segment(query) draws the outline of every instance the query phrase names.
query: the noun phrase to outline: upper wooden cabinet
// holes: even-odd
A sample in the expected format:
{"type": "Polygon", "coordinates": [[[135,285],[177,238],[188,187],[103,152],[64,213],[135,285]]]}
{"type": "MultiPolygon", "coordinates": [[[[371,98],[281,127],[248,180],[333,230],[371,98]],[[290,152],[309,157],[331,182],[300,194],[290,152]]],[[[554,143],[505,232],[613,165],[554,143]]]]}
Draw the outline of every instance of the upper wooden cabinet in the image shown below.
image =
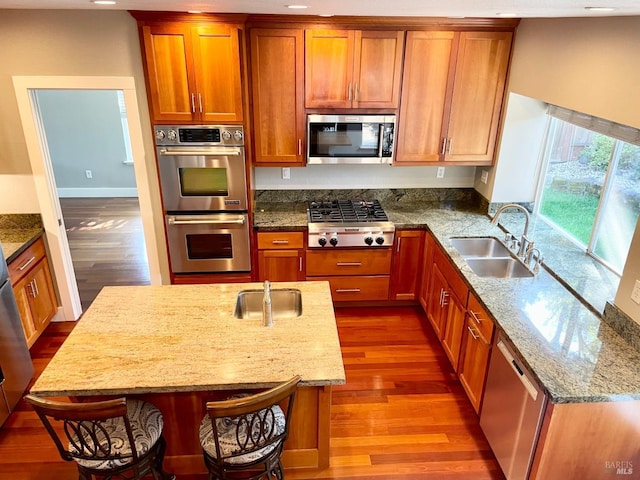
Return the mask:
{"type": "Polygon", "coordinates": [[[399,119],[396,164],[427,164],[445,161],[469,165],[487,165],[492,164],[510,54],[512,32],[460,32],[415,31],[407,33],[402,96],[399,119]]]}
{"type": "Polygon", "coordinates": [[[303,166],[305,162],[305,129],[304,90],[304,48],[303,29],[252,29],[250,35],[251,79],[253,104],[254,164],[303,166]]]}
{"type": "Polygon", "coordinates": [[[198,121],[206,123],[225,122],[241,122],[243,118],[239,36],[240,25],[227,24],[204,24],[196,26],[184,23],[152,23],[142,26],[142,33],[148,85],[154,123],[165,122],[191,122],[198,121]]]}
{"type": "Polygon", "coordinates": [[[305,107],[310,108],[398,108],[404,41],[404,32],[400,31],[321,30],[314,29],[305,31],[305,107]]]}

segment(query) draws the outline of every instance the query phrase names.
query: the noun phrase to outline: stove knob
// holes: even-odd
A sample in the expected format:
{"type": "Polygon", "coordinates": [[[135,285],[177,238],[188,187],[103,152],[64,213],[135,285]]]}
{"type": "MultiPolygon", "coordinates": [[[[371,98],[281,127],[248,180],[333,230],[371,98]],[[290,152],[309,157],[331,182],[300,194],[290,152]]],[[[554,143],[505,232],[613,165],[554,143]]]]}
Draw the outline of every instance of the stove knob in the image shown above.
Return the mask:
{"type": "Polygon", "coordinates": [[[320,237],[318,240],[318,244],[323,247],[326,245],[327,241],[325,237],[320,237]]]}
{"type": "Polygon", "coordinates": [[[378,236],[375,240],[375,242],[379,245],[383,245],[384,241],[384,238],[382,236],[378,236]]]}
{"type": "Polygon", "coordinates": [[[371,245],[372,245],[374,240],[373,239],[371,236],[367,236],[364,240],[365,243],[370,246],[371,245]]]}
{"type": "Polygon", "coordinates": [[[177,138],[177,132],[174,130],[169,130],[167,133],[167,138],[172,141],[175,141],[177,138]]]}
{"type": "Polygon", "coordinates": [[[223,140],[225,141],[229,141],[231,138],[231,133],[228,131],[223,131],[222,136],[223,140]]]}
{"type": "Polygon", "coordinates": [[[338,243],[338,239],[336,235],[334,234],[330,239],[330,243],[332,246],[336,246],[338,243]]]}
{"type": "Polygon", "coordinates": [[[157,140],[161,141],[162,140],[165,138],[165,132],[162,130],[156,130],[155,135],[157,140]]]}
{"type": "Polygon", "coordinates": [[[236,130],[234,133],[234,139],[239,142],[240,141],[243,139],[243,132],[239,130],[236,130]]]}

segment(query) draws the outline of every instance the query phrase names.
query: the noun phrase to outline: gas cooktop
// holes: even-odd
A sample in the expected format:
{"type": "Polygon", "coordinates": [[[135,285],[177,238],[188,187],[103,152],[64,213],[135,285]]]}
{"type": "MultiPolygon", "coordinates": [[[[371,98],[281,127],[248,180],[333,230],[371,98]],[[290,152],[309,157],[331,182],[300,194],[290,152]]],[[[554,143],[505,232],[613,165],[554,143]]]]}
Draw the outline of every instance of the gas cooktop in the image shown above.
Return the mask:
{"type": "Polygon", "coordinates": [[[309,247],[323,247],[327,246],[340,247],[390,247],[393,243],[395,228],[388,218],[378,200],[333,200],[329,201],[310,201],[307,208],[309,233],[308,242],[309,247]]]}

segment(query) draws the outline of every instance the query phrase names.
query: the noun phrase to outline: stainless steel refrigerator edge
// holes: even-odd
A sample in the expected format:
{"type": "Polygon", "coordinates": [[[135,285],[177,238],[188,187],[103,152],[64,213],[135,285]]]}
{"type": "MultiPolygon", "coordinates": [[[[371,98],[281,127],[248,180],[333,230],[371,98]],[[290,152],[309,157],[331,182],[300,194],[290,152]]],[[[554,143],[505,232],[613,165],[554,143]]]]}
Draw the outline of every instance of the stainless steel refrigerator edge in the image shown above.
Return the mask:
{"type": "Polygon", "coordinates": [[[14,293],[8,277],[8,270],[4,255],[0,245],[0,426],[4,423],[15,406],[20,400],[32,377],[34,369],[20,319],[14,293]]]}

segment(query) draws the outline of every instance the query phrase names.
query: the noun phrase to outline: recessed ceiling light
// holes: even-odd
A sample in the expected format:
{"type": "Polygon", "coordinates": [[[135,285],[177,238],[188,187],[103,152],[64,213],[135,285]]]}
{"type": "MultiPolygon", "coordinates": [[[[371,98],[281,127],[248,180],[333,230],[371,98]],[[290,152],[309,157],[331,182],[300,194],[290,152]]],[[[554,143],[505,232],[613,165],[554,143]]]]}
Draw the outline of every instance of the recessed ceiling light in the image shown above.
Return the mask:
{"type": "Polygon", "coordinates": [[[96,5],[112,5],[116,4],[116,1],[112,0],[92,0],[92,4],[93,3],[96,5]]]}
{"type": "Polygon", "coordinates": [[[497,16],[500,17],[516,17],[517,15],[518,14],[507,12],[503,13],[497,13],[497,16]]]}
{"type": "Polygon", "coordinates": [[[287,8],[294,9],[305,9],[309,7],[305,5],[304,5],[287,5],[287,8]]]}
{"type": "Polygon", "coordinates": [[[614,11],[615,9],[611,7],[585,7],[586,10],[600,12],[605,12],[614,11]]]}

